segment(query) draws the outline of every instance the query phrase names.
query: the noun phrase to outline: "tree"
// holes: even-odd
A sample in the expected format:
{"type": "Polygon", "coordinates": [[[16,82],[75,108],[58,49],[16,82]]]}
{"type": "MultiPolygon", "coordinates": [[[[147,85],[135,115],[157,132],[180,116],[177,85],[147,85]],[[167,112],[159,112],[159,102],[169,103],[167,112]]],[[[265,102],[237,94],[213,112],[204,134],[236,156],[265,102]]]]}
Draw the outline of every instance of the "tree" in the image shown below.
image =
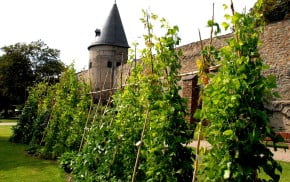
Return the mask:
{"type": "Polygon", "coordinates": [[[290,1],[288,0],[258,0],[251,11],[252,13],[257,14],[261,14],[263,18],[266,23],[269,23],[281,20],[283,20],[285,17],[289,12],[289,5],[290,1]]]}
{"type": "Polygon", "coordinates": [[[43,41],[39,40],[29,44],[21,43],[17,43],[13,45],[5,46],[1,48],[4,53],[0,58],[0,97],[3,101],[0,106],[0,110],[5,110],[6,114],[9,106],[10,105],[17,104],[24,104],[27,97],[27,88],[31,86],[44,80],[48,81],[53,82],[57,81],[60,74],[64,69],[64,64],[60,61],[59,56],[60,51],[56,49],[49,48],[43,41]]]}
{"type": "MultiPolygon", "coordinates": [[[[57,78],[64,69],[64,64],[60,61],[59,57],[60,51],[56,49],[50,48],[43,42],[44,41],[38,40],[38,41],[32,42],[29,44],[21,43],[17,43],[13,45],[3,47],[2,49],[5,53],[6,55],[10,55],[17,54],[29,60],[31,67],[30,67],[33,72],[35,80],[33,81],[39,82],[44,80],[45,79],[57,78]]],[[[14,61],[12,56],[10,61],[14,61]]]]}
{"type": "Polygon", "coordinates": [[[26,92],[27,87],[31,86],[32,84],[31,80],[33,80],[33,73],[30,68],[31,66],[29,60],[18,53],[14,52],[15,53],[6,54],[0,57],[0,95],[2,103],[0,106],[0,110],[4,109],[4,116],[7,116],[9,107],[14,104],[21,104],[25,102],[27,91],[26,92]]]}

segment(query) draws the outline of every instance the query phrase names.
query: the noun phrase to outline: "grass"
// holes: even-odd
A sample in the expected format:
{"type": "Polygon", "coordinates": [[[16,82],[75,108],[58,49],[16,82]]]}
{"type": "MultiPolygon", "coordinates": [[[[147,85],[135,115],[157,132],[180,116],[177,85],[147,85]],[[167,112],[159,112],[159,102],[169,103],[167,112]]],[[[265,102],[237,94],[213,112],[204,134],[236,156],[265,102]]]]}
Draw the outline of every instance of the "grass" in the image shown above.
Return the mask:
{"type": "MultiPolygon", "coordinates": [[[[280,181],[278,182],[289,182],[290,176],[290,164],[289,162],[277,161],[281,164],[282,168],[282,174],[280,176],[280,181]]],[[[269,180],[270,178],[263,172],[259,174],[259,178],[260,176],[261,178],[269,180]]]]}
{"type": "Polygon", "coordinates": [[[14,144],[7,141],[11,135],[11,126],[0,126],[0,181],[11,182],[52,182],[50,181],[57,182],[65,182],[66,177],[64,172],[60,169],[55,161],[43,160],[31,157],[25,153],[25,148],[28,146],[19,144],[14,144]]]}
{"type": "Polygon", "coordinates": [[[288,162],[283,162],[281,161],[280,163],[282,167],[283,170],[282,173],[280,180],[280,182],[289,182],[290,176],[290,163],[288,162]]]}
{"type": "MultiPolygon", "coordinates": [[[[54,161],[42,160],[28,156],[25,152],[26,145],[15,144],[8,142],[8,139],[11,135],[11,126],[0,126],[0,181],[11,182],[65,182],[66,175],[58,166],[58,164],[54,161]]],[[[283,170],[281,175],[280,182],[288,182],[290,178],[290,163],[286,162],[278,161],[282,166],[283,170]]],[[[262,172],[259,176],[265,179],[270,179],[262,172]]],[[[8,122],[1,119],[0,122],[8,122]]],[[[15,120],[9,122],[15,122],[15,120]]]]}
{"type": "MultiPolygon", "coordinates": [[[[280,143],[276,143],[276,147],[279,148],[286,149],[284,150],[288,149],[289,149],[289,148],[288,144],[281,142],[280,143]]],[[[268,147],[273,147],[274,146],[272,141],[263,141],[263,145],[264,144],[268,147]]]]}
{"type": "MultiPolygon", "coordinates": [[[[13,122],[13,123],[17,122],[18,119],[14,118],[10,118],[8,119],[0,119],[0,123],[9,123],[13,122]]],[[[1,136],[1,132],[0,134],[1,136]]]]}

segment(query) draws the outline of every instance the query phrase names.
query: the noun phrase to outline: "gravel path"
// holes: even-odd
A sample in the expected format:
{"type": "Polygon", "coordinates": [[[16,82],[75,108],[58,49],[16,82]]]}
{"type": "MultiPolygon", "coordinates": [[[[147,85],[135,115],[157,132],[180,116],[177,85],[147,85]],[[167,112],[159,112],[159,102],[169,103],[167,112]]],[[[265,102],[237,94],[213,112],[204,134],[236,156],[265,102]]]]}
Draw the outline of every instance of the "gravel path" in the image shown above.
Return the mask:
{"type": "MultiPolygon", "coordinates": [[[[274,151],[274,149],[270,147],[269,148],[272,152],[274,155],[274,159],[277,160],[281,161],[290,162],[290,151],[288,148],[287,150],[281,149],[277,149],[277,151],[274,151]]],[[[203,140],[202,140],[200,144],[201,148],[202,147],[210,148],[211,146],[207,141],[203,140]]],[[[197,141],[194,141],[187,146],[189,146],[196,147],[197,145],[197,141]]],[[[290,149],[290,146],[289,147],[290,149]]]]}

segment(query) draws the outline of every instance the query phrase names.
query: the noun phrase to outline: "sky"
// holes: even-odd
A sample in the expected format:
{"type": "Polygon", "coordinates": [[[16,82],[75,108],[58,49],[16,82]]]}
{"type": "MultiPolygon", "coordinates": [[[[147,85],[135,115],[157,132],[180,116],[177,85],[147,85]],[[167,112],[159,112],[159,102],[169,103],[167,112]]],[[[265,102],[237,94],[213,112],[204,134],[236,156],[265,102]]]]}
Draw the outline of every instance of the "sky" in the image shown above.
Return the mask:
{"type": "MultiPolygon", "coordinates": [[[[20,42],[24,43],[28,43],[42,39],[49,47],[59,49],[61,53],[60,57],[63,62],[68,65],[74,62],[77,71],[87,69],[89,57],[88,47],[95,37],[95,28],[102,28],[113,5],[115,0],[0,0],[0,47],[6,46],[20,42]]],[[[141,9],[147,9],[160,17],[164,17],[172,25],[177,25],[180,31],[178,35],[181,39],[181,46],[198,40],[198,29],[201,29],[202,38],[208,38],[210,30],[206,28],[207,20],[211,19],[212,13],[212,4],[215,3],[215,20],[219,22],[223,22],[223,15],[231,12],[225,12],[222,5],[229,4],[230,0],[116,0],[127,38],[129,44],[132,48],[132,42],[141,42],[144,31],[143,26],[139,19],[142,17],[141,9]]],[[[236,11],[242,11],[245,7],[247,11],[252,7],[256,0],[233,0],[236,11]]]]}

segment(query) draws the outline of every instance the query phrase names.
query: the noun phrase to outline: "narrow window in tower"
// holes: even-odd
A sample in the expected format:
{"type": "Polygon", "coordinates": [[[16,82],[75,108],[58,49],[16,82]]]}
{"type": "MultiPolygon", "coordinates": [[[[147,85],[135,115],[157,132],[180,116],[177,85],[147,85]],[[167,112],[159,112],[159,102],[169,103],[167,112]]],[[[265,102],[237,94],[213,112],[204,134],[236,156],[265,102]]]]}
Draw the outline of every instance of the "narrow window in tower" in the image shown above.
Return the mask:
{"type": "Polygon", "coordinates": [[[116,65],[117,67],[121,65],[121,62],[117,62],[116,65]]]}
{"type": "Polygon", "coordinates": [[[89,68],[92,68],[92,62],[89,63],[89,68]]]}
{"type": "Polygon", "coordinates": [[[107,67],[110,68],[112,68],[112,62],[110,61],[107,62],[107,67]]]}

